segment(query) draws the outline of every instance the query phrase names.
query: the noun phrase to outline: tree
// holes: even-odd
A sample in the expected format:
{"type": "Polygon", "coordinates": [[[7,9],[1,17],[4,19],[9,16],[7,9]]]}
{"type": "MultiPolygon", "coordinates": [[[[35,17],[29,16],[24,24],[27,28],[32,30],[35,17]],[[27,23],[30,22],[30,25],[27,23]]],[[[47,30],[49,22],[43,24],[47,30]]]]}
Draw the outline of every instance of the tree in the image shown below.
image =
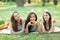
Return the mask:
{"type": "Polygon", "coordinates": [[[13,0],[0,0],[3,2],[8,2],[13,0]]]}
{"type": "Polygon", "coordinates": [[[58,0],[54,0],[54,5],[57,5],[58,4],[58,0]]]}
{"type": "Polygon", "coordinates": [[[28,0],[29,5],[31,2],[31,0],[28,0]]]}
{"type": "Polygon", "coordinates": [[[26,1],[22,0],[16,0],[17,6],[18,7],[23,7],[24,6],[24,2],[26,1]]]}
{"type": "Polygon", "coordinates": [[[14,2],[15,2],[15,0],[11,0],[14,2]]]}
{"type": "Polygon", "coordinates": [[[3,2],[5,2],[5,0],[0,0],[3,2]]]}
{"type": "Polygon", "coordinates": [[[45,0],[42,0],[42,5],[45,6],[45,0]]]}
{"type": "Polygon", "coordinates": [[[49,3],[50,1],[51,0],[46,1],[49,3]]]}

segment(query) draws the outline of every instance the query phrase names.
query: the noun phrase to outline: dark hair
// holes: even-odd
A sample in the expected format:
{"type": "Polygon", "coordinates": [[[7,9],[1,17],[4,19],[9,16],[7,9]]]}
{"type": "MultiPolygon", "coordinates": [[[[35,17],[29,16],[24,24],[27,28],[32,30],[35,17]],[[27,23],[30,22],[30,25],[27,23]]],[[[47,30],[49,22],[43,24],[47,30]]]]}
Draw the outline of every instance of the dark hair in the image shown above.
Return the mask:
{"type": "Polygon", "coordinates": [[[49,31],[51,28],[51,14],[48,12],[44,12],[50,16],[50,17],[48,21],[49,23],[48,22],[49,26],[49,29],[46,28],[46,22],[43,15],[43,24],[46,31],[49,31]]]}
{"type": "MultiPolygon", "coordinates": [[[[34,14],[36,19],[34,20],[37,21],[37,16],[34,12],[30,12],[28,16],[26,21],[25,22],[25,27],[26,29],[26,24],[27,26],[28,22],[30,22],[31,13],[32,14],[34,14]]],[[[30,31],[31,27],[30,25],[28,29],[29,29],[30,31]]]]}
{"type": "MultiPolygon", "coordinates": [[[[11,19],[12,27],[13,31],[17,32],[18,30],[18,26],[17,28],[18,24],[17,26],[17,20],[14,19],[14,14],[16,13],[20,14],[17,12],[13,12],[12,17],[11,15],[11,19]]],[[[20,22],[21,24],[19,25],[22,25],[22,20],[20,18],[20,22]]]]}

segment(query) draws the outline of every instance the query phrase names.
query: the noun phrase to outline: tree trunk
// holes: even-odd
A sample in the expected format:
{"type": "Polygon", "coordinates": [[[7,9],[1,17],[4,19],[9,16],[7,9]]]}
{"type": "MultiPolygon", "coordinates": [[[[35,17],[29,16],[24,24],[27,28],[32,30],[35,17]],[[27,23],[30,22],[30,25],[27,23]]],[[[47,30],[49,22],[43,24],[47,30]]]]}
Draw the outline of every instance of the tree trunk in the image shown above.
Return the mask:
{"type": "Polygon", "coordinates": [[[11,0],[14,2],[15,2],[15,0],[11,0]]]}
{"type": "Polygon", "coordinates": [[[16,0],[17,6],[18,7],[23,7],[24,6],[24,2],[26,1],[22,0],[16,0]]]}
{"type": "Polygon", "coordinates": [[[46,1],[49,3],[50,1],[51,0],[46,1]]]}
{"type": "Polygon", "coordinates": [[[43,0],[42,1],[42,5],[45,6],[45,2],[47,1],[43,0]]]}
{"type": "Polygon", "coordinates": [[[58,0],[54,0],[54,5],[57,5],[58,4],[58,0]]]}
{"type": "Polygon", "coordinates": [[[28,0],[29,5],[31,2],[31,0],[28,0]]]}
{"type": "Polygon", "coordinates": [[[5,0],[0,0],[3,2],[5,2],[5,0]]]}

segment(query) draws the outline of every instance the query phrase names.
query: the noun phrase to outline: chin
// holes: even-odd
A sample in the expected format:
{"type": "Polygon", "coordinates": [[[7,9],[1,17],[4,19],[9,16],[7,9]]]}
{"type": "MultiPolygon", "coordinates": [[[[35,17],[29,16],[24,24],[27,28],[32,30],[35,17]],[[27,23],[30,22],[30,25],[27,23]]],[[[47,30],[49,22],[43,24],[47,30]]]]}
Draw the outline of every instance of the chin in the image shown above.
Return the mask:
{"type": "Polygon", "coordinates": [[[48,21],[46,18],[45,21],[48,21]]]}

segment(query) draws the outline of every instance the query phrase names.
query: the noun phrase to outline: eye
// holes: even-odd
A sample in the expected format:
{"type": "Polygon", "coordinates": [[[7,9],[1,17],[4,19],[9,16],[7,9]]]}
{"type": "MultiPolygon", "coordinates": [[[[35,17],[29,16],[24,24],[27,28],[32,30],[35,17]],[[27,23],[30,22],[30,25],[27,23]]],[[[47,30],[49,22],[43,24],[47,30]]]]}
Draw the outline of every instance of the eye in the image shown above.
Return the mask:
{"type": "Polygon", "coordinates": [[[45,15],[43,16],[47,16],[49,15],[45,15]]]}
{"type": "Polygon", "coordinates": [[[48,16],[47,14],[46,16],[48,16]]]}

